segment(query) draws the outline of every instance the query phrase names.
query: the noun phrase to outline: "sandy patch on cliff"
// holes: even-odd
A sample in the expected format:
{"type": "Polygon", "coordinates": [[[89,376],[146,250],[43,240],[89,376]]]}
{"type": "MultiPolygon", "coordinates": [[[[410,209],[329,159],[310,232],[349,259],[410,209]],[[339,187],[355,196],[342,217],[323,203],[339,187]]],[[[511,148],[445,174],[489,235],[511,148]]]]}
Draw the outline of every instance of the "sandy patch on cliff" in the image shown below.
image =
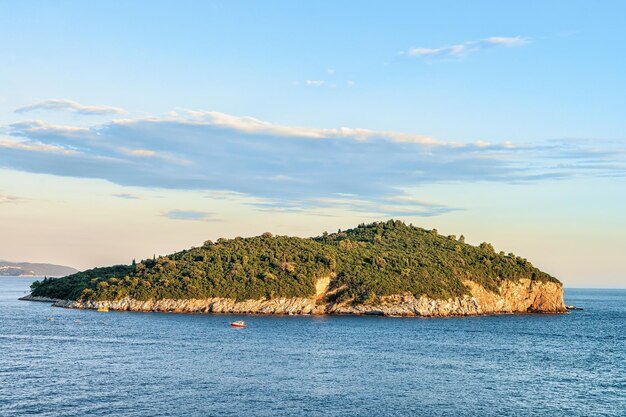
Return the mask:
{"type": "Polygon", "coordinates": [[[331,277],[329,276],[327,277],[323,277],[316,280],[315,285],[316,295],[316,299],[320,299],[327,293],[329,285],[330,285],[331,277]]]}

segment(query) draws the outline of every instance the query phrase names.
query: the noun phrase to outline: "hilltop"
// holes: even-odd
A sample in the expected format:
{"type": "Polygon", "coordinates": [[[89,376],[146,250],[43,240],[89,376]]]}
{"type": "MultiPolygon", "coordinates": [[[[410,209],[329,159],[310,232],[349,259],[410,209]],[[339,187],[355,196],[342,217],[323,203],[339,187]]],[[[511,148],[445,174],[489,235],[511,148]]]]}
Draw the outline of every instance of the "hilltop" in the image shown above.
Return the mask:
{"type": "MultiPolygon", "coordinates": [[[[556,278],[536,268],[525,259],[513,254],[497,253],[489,243],[473,246],[465,243],[463,237],[442,236],[435,230],[425,230],[399,221],[389,220],[312,238],[274,236],[270,233],[248,238],[220,239],[216,242],[207,241],[203,246],[136,263],[89,270],[58,279],[48,279],[32,284],[32,296],[66,300],[65,306],[92,307],[105,303],[115,308],[137,310],[154,310],[169,309],[175,311],[278,312],[308,313],[375,311],[382,306],[410,304],[415,314],[420,314],[414,304],[435,301],[436,311],[452,314],[479,313],[485,309],[476,304],[477,296],[508,297],[504,292],[525,293],[529,303],[525,311],[561,310],[558,299],[560,293],[562,305],[562,286],[556,278]],[[550,298],[551,307],[543,308],[537,298],[550,298]],[[555,293],[556,301],[542,292],[546,288],[555,293]],[[184,300],[195,300],[192,306],[189,302],[180,304],[184,300]]],[[[398,314],[407,315],[404,309],[398,314]]]]}

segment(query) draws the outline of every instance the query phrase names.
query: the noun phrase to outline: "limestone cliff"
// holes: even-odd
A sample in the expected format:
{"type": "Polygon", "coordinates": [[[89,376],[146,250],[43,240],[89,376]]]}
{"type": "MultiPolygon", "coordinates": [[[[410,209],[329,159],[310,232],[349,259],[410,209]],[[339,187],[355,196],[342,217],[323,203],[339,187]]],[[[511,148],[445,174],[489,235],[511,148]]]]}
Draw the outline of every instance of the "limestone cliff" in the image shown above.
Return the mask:
{"type": "MultiPolygon", "coordinates": [[[[182,300],[168,299],[141,301],[128,298],[109,301],[88,301],[56,300],[54,305],[69,308],[95,309],[105,307],[111,310],[154,312],[203,313],[303,315],[344,314],[398,316],[464,316],[488,314],[527,313],[562,313],[567,311],[563,301],[563,289],[561,283],[536,281],[525,279],[517,281],[503,281],[497,293],[489,291],[473,281],[464,281],[470,290],[470,295],[442,300],[433,299],[424,296],[417,298],[411,295],[399,295],[383,297],[375,304],[333,303],[323,302],[324,297],[319,292],[327,290],[328,284],[327,279],[318,284],[318,293],[315,298],[278,298],[267,300],[252,300],[238,301],[226,298],[188,299],[182,300]]],[[[24,297],[28,300],[35,297],[24,297]]]]}

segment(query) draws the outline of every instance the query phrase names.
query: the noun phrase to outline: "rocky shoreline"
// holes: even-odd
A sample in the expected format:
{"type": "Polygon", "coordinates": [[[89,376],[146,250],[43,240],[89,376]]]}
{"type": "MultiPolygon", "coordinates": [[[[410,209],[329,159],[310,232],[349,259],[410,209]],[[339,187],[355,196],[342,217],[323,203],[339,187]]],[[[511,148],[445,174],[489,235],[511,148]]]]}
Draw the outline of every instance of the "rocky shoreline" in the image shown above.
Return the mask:
{"type": "Polygon", "coordinates": [[[26,301],[31,301],[40,302],[51,303],[55,304],[59,302],[68,301],[66,300],[58,299],[54,298],[42,297],[36,297],[29,294],[23,297],[20,297],[19,300],[26,301]]]}
{"type": "Polygon", "coordinates": [[[167,299],[143,301],[125,298],[119,300],[87,301],[62,300],[28,296],[20,298],[22,300],[52,302],[54,306],[66,308],[87,309],[106,308],[119,311],[193,313],[257,314],[266,315],[369,315],[412,317],[433,317],[470,316],[491,314],[538,313],[563,313],[567,312],[563,299],[563,287],[560,283],[536,281],[523,279],[515,282],[504,281],[498,293],[490,292],[471,280],[464,283],[470,288],[471,295],[443,300],[432,299],[424,296],[417,298],[411,295],[399,295],[383,297],[375,304],[327,303],[319,301],[324,297],[310,298],[279,298],[267,300],[250,300],[238,301],[226,298],[188,299],[181,300],[167,299]]]}

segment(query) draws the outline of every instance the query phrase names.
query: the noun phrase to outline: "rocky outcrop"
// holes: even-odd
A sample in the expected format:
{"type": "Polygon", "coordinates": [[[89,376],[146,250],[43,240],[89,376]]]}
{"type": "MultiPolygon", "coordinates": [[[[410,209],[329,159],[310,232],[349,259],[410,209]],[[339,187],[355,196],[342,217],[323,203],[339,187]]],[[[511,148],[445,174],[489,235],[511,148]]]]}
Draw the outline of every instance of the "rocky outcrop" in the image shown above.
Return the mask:
{"type": "MultiPolygon", "coordinates": [[[[224,298],[192,299],[179,300],[167,299],[141,301],[128,298],[108,301],[86,301],[54,300],[54,305],[67,308],[95,309],[106,308],[111,310],[155,312],[251,314],[302,315],[344,314],[398,316],[463,316],[489,314],[532,313],[562,313],[567,311],[563,302],[563,289],[561,283],[534,281],[525,279],[517,281],[503,281],[499,293],[490,292],[473,281],[465,281],[472,294],[445,300],[432,299],[424,296],[417,298],[411,295],[399,295],[382,297],[374,304],[328,303],[321,301],[320,294],[316,294],[316,298],[279,298],[267,300],[250,300],[240,301],[224,298]]],[[[328,284],[324,281],[318,288],[328,289],[328,284]]]]}
{"type": "Polygon", "coordinates": [[[45,297],[33,296],[29,294],[23,297],[19,298],[19,300],[28,301],[33,301],[51,303],[63,302],[64,300],[53,298],[45,297]]]}
{"type": "Polygon", "coordinates": [[[472,281],[465,281],[464,284],[469,287],[473,298],[475,298],[480,306],[483,313],[505,313],[528,312],[553,313],[561,313],[567,311],[563,299],[563,289],[562,284],[555,282],[534,281],[527,279],[522,279],[516,282],[512,281],[503,281],[499,289],[499,294],[488,291],[478,284],[472,281]]]}

